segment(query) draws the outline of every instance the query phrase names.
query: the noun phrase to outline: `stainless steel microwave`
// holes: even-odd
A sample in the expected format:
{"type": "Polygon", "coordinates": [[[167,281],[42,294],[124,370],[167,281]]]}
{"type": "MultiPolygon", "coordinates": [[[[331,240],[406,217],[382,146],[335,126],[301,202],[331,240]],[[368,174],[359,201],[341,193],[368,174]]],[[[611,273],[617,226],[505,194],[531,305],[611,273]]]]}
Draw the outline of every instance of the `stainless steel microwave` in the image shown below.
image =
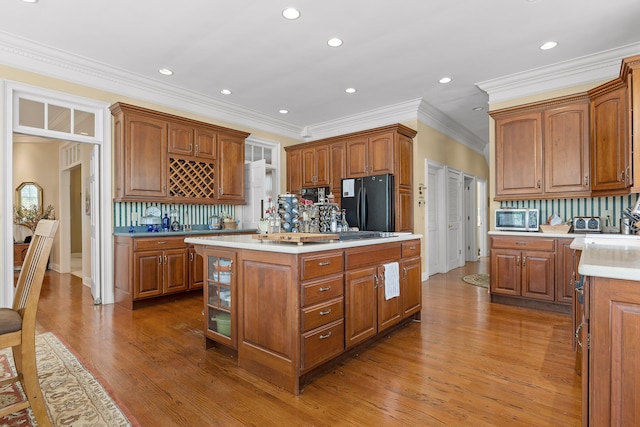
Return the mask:
{"type": "Polygon", "coordinates": [[[505,231],[539,231],[539,226],[540,222],[539,217],[539,209],[519,208],[501,208],[495,210],[495,229],[505,231]]]}

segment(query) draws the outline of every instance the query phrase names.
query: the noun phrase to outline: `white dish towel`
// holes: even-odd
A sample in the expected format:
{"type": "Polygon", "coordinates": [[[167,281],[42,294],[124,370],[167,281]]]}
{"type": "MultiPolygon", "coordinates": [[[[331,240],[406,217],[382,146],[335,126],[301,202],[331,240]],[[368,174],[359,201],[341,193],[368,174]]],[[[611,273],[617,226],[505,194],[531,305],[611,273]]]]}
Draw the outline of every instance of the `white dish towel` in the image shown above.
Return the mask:
{"type": "Polygon", "coordinates": [[[400,296],[399,270],[399,266],[398,262],[393,262],[391,263],[384,264],[385,274],[385,299],[388,300],[400,296]]]}

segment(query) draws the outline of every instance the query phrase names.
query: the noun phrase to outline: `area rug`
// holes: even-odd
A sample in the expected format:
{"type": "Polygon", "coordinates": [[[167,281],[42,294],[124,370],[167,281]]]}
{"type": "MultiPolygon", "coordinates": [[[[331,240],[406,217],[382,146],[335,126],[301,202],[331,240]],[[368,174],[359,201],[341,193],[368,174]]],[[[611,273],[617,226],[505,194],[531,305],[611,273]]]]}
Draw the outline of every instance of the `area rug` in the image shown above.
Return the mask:
{"type": "MultiPolygon", "coordinates": [[[[39,378],[44,399],[53,426],[132,426],[131,422],[92,373],[87,370],[73,353],[52,333],[44,333],[36,336],[36,354],[39,378]]],[[[24,427],[37,425],[30,408],[22,411],[0,418],[0,426],[16,426],[24,427]]],[[[0,406],[4,406],[18,400],[22,400],[23,394],[19,385],[13,384],[0,388],[0,406]]],[[[15,373],[10,349],[2,349],[0,353],[0,379],[11,377],[15,373]]]]}
{"type": "Polygon", "coordinates": [[[490,278],[488,274],[472,274],[470,275],[464,276],[462,280],[467,283],[477,286],[485,288],[489,288],[490,278]]]}

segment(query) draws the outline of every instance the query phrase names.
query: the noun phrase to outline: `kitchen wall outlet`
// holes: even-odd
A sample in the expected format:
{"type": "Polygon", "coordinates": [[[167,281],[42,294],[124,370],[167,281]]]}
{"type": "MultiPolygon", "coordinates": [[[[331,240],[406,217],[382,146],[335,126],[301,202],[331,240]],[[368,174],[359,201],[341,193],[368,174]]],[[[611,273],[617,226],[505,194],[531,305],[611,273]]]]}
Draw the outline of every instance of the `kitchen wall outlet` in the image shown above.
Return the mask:
{"type": "Polygon", "coordinates": [[[613,225],[613,214],[611,210],[602,210],[601,213],[606,225],[611,226],[613,225]]]}

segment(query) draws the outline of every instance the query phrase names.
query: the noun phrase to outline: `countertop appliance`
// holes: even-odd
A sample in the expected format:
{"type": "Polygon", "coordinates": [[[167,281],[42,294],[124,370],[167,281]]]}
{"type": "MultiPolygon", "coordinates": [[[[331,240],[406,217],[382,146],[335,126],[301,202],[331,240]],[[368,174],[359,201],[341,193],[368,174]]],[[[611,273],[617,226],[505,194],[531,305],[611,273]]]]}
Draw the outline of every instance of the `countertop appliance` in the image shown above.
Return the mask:
{"type": "Polygon", "coordinates": [[[393,176],[392,174],[379,175],[357,178],[343,179],[341,183],[341,208],[346,210],[347,223],[351,227],[357,227],[362,231],[381,231],[388,232],[394,230],[393,176]]]}
{"type": "Polygon", "coordinates": [[[539,231],[540,218],[539,209],[521,208],[500,208],[495,210],[495,226],[496,230],[511,231],[539,231]]]}
{"type": "Polygon", "coordinates": [[[312,188],[301,188],[301,195],[303,199],[310,200],[314,203],[323,203],[330,192],[330,187],[314,187],[312,188]]]}
{"type": "Polygon", "coordinates": [[[597,217],[578,216],[573,218],[572,222],[573,224],[573,233],[595,233],[602,232],[602,223],[601,218],[597,217]]]}

